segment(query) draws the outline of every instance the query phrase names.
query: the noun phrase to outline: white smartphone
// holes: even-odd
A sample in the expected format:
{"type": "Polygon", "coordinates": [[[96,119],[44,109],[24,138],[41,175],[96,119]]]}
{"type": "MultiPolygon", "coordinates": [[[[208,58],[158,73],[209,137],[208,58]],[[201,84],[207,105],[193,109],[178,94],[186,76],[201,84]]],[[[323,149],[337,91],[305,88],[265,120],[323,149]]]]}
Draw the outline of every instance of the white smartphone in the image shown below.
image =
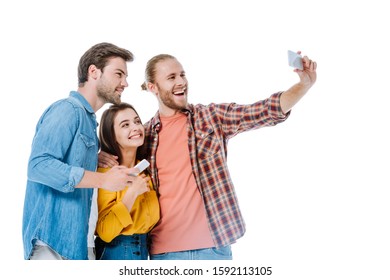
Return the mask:
{"type": "Polygon", "coordinates": [[[299,54],[290,50],[288,50],[288,62],[289,66],[293,67],[300,70],[303,70],[302,56],[299,54]]]}
{"type": "Polygon", "coordinates": [[[138,164],[134,166],[134,168],[138,168],[139,170],[139,172],[137,173],[130,173],[131,176],[137,176],[149,166],[151,164],[145,159],[144,159],[138,163],[138,164]]]}

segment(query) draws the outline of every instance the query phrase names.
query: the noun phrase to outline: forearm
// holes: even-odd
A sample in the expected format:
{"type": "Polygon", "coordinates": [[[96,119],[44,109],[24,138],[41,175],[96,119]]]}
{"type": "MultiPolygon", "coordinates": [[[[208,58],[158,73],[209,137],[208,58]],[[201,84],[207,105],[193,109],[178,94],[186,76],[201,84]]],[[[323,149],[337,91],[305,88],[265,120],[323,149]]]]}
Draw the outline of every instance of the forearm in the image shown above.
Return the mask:
{"type": "Polygon", "coordinates": [[[104,173],[95,172],[86,170],[84,171],[84,175],[79,183],[76,187],[77,188],[101,188],[103,187],[104,177],[104,173]]]}
{"type": "Polygon", "coordinates": [[[128,188],[125,195],[124,195],[122,199],[122,203],[125,205],[128,210],[128,212],[130,212],[138,196],[132,189],[133,188],[128,188]]]}
{"type": "Polygon", "coordinates": [[[119,191],[125,188],[128,184],[134,180],[134,176],[128,175],[132,172],[137,171],[136,169],[132,168],[127,168],[123,166],[115,166],[108,171],[104,173],[96,172],[85,170],[84,175],[80,181],[75,188],[94,188],[105,189],[111,191],[119,191]]]}
{"type": "Polygon", "coordinates": [[[317,77],[316,70],[317,66],[316,62],[312,61],[305,55],[302,60],[303,64],[303,70],[294,69],[294,71],[299,75],[300,81],[282,94],[280,102],[281,108],[284,113],[289,112],[292,108],[308,91],[316,81],[317,77]]]}
{"type": "Polygon", "coordinates": [[[311,86],[305,85],[302,83],[296,83],[290,88],[284,92],[282,94],[280,98],[280,105],[282,110],[285,114],[290,111],[295,104],[307,93],[311,86]]]}
{"type": "Polygon", "coordinates": [[[36,182],[47,186],[57,190],[61,192],[73,192],[76,184],[82,179],[84,173],[84,169],[80,167],[74,167],[48,156],[44,157],[37,156],[30,158],[28,165],[28,180],[36,182]]]}

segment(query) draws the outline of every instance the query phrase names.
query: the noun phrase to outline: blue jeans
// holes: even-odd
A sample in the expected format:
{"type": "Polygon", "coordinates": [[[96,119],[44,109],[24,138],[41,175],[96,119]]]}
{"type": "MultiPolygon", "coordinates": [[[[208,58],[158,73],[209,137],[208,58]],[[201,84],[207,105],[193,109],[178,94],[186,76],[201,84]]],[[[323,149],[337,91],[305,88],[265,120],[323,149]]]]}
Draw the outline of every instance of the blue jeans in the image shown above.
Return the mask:
{"type": "Polygon", "coordinates": [[[232,260],[232,253],[230,245],[224,247],[218,248],[215,247],[202,249],[183,251],[175,252],[171,252],[151,255],[150,258],[152,260],[232,260]]]}
{"type": "Polygon", "coordinates": [[[120,235],[113,239],[110,243],[106,243],[97,236],[95,240],[96,260],[148,260],[147,234],[135,234],[133,235],[120,235]]]}

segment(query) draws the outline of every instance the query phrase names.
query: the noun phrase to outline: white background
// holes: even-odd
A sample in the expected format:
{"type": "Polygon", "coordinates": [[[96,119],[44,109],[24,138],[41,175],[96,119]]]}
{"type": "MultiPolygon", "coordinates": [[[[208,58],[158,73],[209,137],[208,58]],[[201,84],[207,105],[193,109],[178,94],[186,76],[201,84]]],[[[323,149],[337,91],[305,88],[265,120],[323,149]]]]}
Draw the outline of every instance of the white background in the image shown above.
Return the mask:
{"type": "MultiPolygon", "coordinates": [[[[389,160],[389,74],[389,17],[384,1],[290,1],[286,0],[262,1],[249,0],[231,1],[157,1],[103,0],[69,1],[2,1],[0,5],[1,53],[0,77],[2,102],[1,115],[2,132],[1,143],[2,153],[0,170],[2,181],[1,216],[2,266],[10,273],[35,279],[41,274],[41,278],[73,275],[101,279],[119,277],[117,272],[122,263],[99,265],[94,262],[74,262],[76,269],[68,264],[27,264],[23,259],[21,228],[27,161],[36,123],[44,109],[54,101],[68,96],[70,90],[77,90],[77,67],[80,56],[93,44],[107,41],[129,49],[135,54],[136,60],[128,65],[130,86],[125,90],[122,100],[135,105],[143,121],[147,121],[157,111],[157,102],[152,94],[140,90],[147,59],[159,53],[168,53],[177,57],[186,70],[190,85],[189,98],[190,103],[232,102],[252,103],[280,90],[285,90],[298,81],[298,77],[287,64],[287,50],[300,50],[318,63],[318,81],[311,90],[293,110],[289,119],[280,125],[238,135],[229,142],[228,162],[248,231],[233,247],[234,261],[219,265],[272,266],[273,274],[267,279],[389,279],[390,215],[388,166],[389,160]]],[[[210,263],[199,262],[198,266],[211,267],[210,263]]],[[[157,266],[142,261],[139,266],[157,266]]],[[[138,263],[125,262],[128,267],[138,263]]]]}

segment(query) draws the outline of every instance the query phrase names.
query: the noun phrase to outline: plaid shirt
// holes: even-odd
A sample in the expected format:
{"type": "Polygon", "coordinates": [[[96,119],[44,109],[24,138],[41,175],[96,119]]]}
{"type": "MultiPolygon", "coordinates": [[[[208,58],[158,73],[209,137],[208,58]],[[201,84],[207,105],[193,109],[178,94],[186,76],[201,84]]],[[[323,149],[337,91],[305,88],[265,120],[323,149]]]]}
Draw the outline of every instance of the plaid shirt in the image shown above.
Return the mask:
{"type": "MultiPolygon", "coordinates": [[[[224,246],[233,243],[245,233],[245,224],[240,210],[232,181],[229,174],[227,163],[227,144],[229,139],[241,132],[257,129],[266,126],[272,126],[284,121],[290,114],[283,114],[280,105],[280,96],[282,92],[277,92],[267,99],[248,105],[240,105],[233,103],[198,105],[189,104],[187,109],[182,111],[187,115],[188,125],[188,144],[192,168],[199,191],[203,200],[213,241],[217,247],[224,246]]],[[[161,124],[158,111],[155,116],[146,124],[145,151],[151,164],[150,170],[153,184],[158,190],[159,186],[158,171],[156,167],[156,152],[158,145],[158,134],[161,124]]]]}

